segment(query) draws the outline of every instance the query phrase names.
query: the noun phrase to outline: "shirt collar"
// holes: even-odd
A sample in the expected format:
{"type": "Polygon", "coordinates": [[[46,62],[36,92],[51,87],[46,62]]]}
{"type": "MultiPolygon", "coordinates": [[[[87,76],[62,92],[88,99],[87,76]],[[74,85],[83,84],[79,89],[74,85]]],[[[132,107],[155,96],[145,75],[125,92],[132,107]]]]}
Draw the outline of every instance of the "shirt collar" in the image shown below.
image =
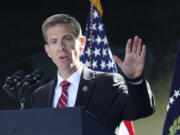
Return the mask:
{"type": "MultiPolygon", "coordinates": [[[[77,82],[80,78],[80,77],[82,73],[83,67],[82,63],[79,69],[76,70],[78,71],[75,72],[65,80],[69,82],[72,84],[76,84],[77,82]],[[79,79],[78,79],[78,78],[79,78],[79,79]]],[[[59,85],[63,80],[64,82],[64,78],[61,77],[58,73],[57,71],[57,85],[59,85]]]]}

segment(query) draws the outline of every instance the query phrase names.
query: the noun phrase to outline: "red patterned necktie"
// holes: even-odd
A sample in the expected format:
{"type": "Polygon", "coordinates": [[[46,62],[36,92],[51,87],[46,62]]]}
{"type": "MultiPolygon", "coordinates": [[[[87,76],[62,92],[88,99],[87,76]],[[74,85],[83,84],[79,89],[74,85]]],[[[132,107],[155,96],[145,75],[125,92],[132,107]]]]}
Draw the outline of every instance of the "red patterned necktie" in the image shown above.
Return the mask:
{"type": "Polygon", "coordinates": [[[58,108],[62,107],[66,107],[67,105],[68,98],[68,94],[67,90],[70,85],[70,82],[66,81],[63,81],[63,83],[62,81],[60,85],[62,86],[62,91],[61,95],[59,99],[56,107],[58,108]]]}

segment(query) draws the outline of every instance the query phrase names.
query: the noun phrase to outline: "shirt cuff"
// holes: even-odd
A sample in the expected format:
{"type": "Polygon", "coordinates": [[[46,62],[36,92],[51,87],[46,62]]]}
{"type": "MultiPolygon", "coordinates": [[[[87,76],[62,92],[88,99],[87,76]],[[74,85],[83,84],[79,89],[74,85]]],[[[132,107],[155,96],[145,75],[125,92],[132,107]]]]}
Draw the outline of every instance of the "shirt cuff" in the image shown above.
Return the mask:
{"type": "Polygon", "coordinates": [[[133,85],[137,85],[141,84],[144,80],[144,78],[143,73],[142,75],[136,78],[127,78],[126,76],[126,79],[128,83],[133,85]]]}

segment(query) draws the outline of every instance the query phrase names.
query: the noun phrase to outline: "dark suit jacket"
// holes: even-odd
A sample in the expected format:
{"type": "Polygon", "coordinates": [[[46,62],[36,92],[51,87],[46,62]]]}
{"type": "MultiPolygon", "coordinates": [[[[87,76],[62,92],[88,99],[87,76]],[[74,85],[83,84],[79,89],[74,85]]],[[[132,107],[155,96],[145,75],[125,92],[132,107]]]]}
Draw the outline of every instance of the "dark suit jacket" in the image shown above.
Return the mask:
{"type": "MultiPolygon", "coordinates": [[[[139,85],[132,85],[125,81],[121,75],[117,74],[109,73],[105,73],[93,71],[85,67],[84,66],[80,82],[76,101],[75,106],[83,106],[97,118],[102,121],[108,126],[112,129],[115,129],[119,124],[121,120],[135,120],[139,118],[145,117],[152,114],[155,111],[154,106],[155,106],[153,97],[150,88],[148,84],[145,80],[139,85]],[[83,86],[88,87],[88,91],[83,91],[83,86]]],[[[57,80],[55,79],[50,82],[44,85],[39,88],[33,93],[32,100],[32,108],[41,108],[52,107],[52,102],[55,88],[57,80]]]]}

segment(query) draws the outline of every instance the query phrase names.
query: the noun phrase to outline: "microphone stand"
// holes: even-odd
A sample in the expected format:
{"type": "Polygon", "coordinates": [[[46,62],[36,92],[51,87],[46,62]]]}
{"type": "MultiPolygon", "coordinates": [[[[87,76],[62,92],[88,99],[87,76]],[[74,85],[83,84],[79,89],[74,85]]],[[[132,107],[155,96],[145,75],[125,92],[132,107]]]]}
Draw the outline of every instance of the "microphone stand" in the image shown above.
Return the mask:
{"type": "Polygon", "coordinates": [[[21,97],[19,100],[20,104],[19,102],[20,106],[19,109],[22,110],[24,110],[25,101],[26,101],[24,97],[21,97]]]}
{"type": "Polygon", "coordinates": [[[24,92],[19,96],[18,97],[19,108],[20,110],[24,110],[26,100],[25,96],[25,92],[23,91],[25,91],[25,87],[23,87],[18,90],[24,92]]]}
{"type": "MultiPolygon", "coordinates": [[[[25,106],[26,98],[25,99],[26,90],[25,89],[30,85],[29,78],[28,81],[26,80],[27,81],[23,80],[22,81],[22,82],[18,84],[17,83],[18,91],[18,98],[19,108],[20,110],[24,110],[25,106]]],[[[27,77],[29,77],[29,75],[28,75],[24,78],[27,79],[27,77]]]]}
{"type": "Polygon", "coordinates": [[[39,83],[42,78],[43,73],[42,72],[42,71],[38,69],[39,70],[36,70],[32,73],[28,75],[25,76],[23,80],[22,80],[20,84],[16,84],[19,85],[18,94],[18,99],[20,107],[20,110],[23,110],[25,106],[24,107],[26,100],[25,95],[27,94],[27,90],[24,89],[29,88],[31,88],[35,86],[35,85],[39,83]]]}

